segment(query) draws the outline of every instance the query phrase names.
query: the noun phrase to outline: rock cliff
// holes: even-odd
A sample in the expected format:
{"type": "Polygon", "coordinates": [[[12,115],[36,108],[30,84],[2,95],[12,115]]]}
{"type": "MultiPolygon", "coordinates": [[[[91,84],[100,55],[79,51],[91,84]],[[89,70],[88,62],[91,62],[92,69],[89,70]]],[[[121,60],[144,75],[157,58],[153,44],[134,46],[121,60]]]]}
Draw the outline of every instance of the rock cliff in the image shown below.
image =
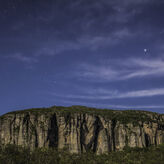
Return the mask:
{"type": "Polygon", "coordinates": [[[98,154],[105,153],[112,151],[122,150],[125,146],[134,147],[147,147],[151,145],[156,145],[164,143],[164,115],[150,112],[129,110],[129,111],[101,110],[96,109],[77,106],[70,107],[55,107],[39,109],[33,109],[29,110],[19,111],[8,113],[0,117],[0,145],[9,144],[13,144],[25,146],[28,146],[32,149],[39,147],[54,147],[58,149],[67,148],[70,152],[75,153],[80,153],[85,152],[92,151],[98,154]]]}

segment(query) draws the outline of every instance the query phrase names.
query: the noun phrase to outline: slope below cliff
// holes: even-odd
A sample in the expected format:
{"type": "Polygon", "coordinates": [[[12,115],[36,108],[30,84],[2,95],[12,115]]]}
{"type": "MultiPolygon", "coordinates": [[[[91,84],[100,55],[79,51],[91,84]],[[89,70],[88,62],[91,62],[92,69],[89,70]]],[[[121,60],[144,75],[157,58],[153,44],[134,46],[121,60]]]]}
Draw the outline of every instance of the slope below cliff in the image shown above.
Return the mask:
{"type": "Polygon", "coordinates": [[[151,145],[158,145],[164,142],[164,115],[150,112],[129,110],[127,111],[105,110],[100,110],[92,108],[83,107],[79,106],[74,106],[70,107],[55,107],[39,109],[34,109],[19,111],[8,113],[0,117],[0,145],[9,144],[14,144],[18,145],[27,146],[33,149],[37,147],[54,147],[60,149],[67,148],[70,152],[75,153],[80,153],[85,152],[92,151],[98,154],[105,153],[112,151],[122,150],[125,146],[134,147],[147,147],[151,145]]]}

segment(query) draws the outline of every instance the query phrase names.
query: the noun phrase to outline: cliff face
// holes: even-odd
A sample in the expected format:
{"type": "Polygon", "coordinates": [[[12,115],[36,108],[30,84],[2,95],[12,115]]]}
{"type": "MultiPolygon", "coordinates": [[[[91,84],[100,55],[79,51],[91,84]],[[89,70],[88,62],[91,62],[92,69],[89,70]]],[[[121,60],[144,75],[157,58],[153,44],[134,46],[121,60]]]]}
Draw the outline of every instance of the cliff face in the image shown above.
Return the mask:
{"type": "MultiPolygon", "coordinates": [[[[124,121],[124,116],[120,117],[123,112],[121,112],[117,115],[113,112],[114,117],[106,117],[111,114],[107,113],[103,115],[88,111],[84,112],[78,111],[74,113],[68,112],[69,110],[65,112],[60,112],[60,110],[56,110],[48,111],[45,114],[46,108],[43,113],[35,111],[17,112],[10,113],[5,115],[0,118],[0,144],[15,144],[19,145],[28,146],[32,149],[36,147],[55,147],[61,149],[67,147],[70,152],[75,153],[80,153],[89,151],[93,150],[92,151],[98,154],[105,153],[112,151],[121,150],[126,146],[133,147],[147,147],[151,145],[156,145],[164,143],[164,116],[158,114],[142,112],[139,114],[146,119],[133,120],[124,121]]],[[[132,115],[127,115],[128,118],[132,115]]]]}

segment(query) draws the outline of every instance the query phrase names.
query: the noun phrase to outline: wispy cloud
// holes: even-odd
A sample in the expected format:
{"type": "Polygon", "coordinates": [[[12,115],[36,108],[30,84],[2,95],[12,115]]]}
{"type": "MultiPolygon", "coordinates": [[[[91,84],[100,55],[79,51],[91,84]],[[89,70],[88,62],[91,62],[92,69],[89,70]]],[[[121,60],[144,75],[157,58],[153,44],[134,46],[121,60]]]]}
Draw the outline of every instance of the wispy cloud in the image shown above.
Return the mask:
{"type": "Polygon", "coordinates": [[[114,97],[119,98],[131,98],[144,97],[148,97],[157,96],[164,95],[164,88],[158,88],[156,89],[142,90],[133,91],[122,93],[119,94],[119,93],[115,96],[112,97],[116,98],[114,97]]]}
{"type": "Polygon", "coordinates": [[[14,59],[21,62],[30,64],[38,62],[38,60],[32,56],[27,56],[21,53],[17,53],[13,54],[6,57],[8,58],[14,59]]]}
{"type": "Polygon", "coordinates": [[[106,90],[102,88],[103,89],[96,89],[98,90],[92,89],[90,89],[84,93],[79,95],[77,94],[67,94],[63,95],[51,93],[53,95],[58,97],[62,97],[72,99],[76,99],[99,100],[119,99],[128,98],[137,98],[146,97],[159,96],[163,96],[164,94],[164,88],[160,88],[144,90],[138,90],[125,92],[121,92],[117,90],[106,90]]]}
{"type": "Polygon", "coordinates": [[[37,50],[34,54],[35,57],[46,56],[55,56],[57,54],[57,50],[55,48],[48,46],[44,46],[46,47],[42,47],[37,50]]]}
{"type": "Polygon", "coordinates": [[[81,77],[81,79],[88,80],[96,80],[96,79],[100,81],[111,81],[124,80],[128,80],[133,78],[152,77],[163,76],[164,74],[164,61],[161,59],[148,59],[146,60],[142,59],[138,59],[134,58],[136,59],[128,59],[125,61],[116,60],[114,61],[110,61],[107,63],[100,63],[99,65],[91,64],[81,64],[80,69],[79,67],[79,72],[76,73],[76,76],[81,77]]]}
{"type": "Polygon", "coordinates": [[[118,29],[111,32],[108,33],[110,34],[105,34],[105,35],[100,33],[98,34],[90,34],[92,33],[80,35],[74,40],[67,40],[60,42],[59,41],[54,45],[55,47],[55,53],[58,54],[66,51],[73,50],[77,50],[86,49],[91,50],[93,51],[98,49],[101,48],[109,47],[115,45],[120,44],[118,43],[122,42],[122,39],[128,39],[137,35],[137,33],[135,33],[135,34],[126,28],[121,28],[123,29],[118,29]]]}

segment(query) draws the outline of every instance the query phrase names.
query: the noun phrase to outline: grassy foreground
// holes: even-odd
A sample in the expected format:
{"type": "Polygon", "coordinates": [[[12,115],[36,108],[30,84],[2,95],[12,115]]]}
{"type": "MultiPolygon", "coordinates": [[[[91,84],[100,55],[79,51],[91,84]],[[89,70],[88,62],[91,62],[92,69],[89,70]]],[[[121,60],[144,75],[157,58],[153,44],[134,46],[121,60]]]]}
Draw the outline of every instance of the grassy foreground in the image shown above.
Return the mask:
{"type": "Polygon", "coordinates": [[[126,148],[122,151],[116,152],[111,152],[110,154],[96,155],[92,153],[92,152],[79,155],[77,154],[71,154],[66,150],[57,151],[54,149],[38,148],[31,152],[30,152],[28,148],[19,147],[15,145],[7,145],[4,147],[0,147],[0,164],[164,164],[164,144],[156,147],[153,146],[148,148],[126,148]]]}

